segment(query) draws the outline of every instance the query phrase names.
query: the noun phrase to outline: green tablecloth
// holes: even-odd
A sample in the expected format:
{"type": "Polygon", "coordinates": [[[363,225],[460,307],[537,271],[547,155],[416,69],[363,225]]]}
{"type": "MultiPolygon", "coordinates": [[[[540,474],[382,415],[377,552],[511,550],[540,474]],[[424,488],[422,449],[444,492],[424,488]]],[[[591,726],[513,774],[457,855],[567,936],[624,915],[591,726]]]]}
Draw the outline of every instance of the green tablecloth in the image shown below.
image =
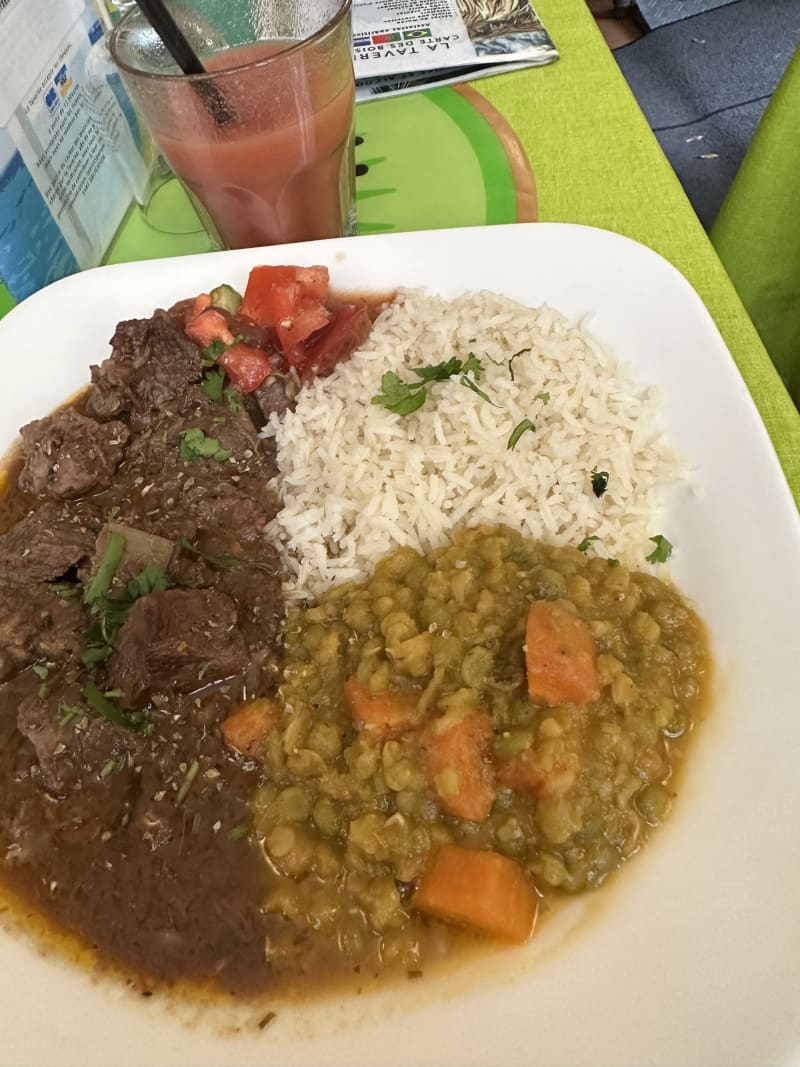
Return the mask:
{"type": "Polygon", "coordinates": [[[732,284],[598,30],[583,0],[535,0],[535,5],[563,57],[550,67],[501,75],[474,84],[510,122],[530,158],[535,173],[541,220],[585,223],[616,231],[653,248],[683,273],[705,302],[736,362],[765,423],[796,500],[800,506],[800,418],[732,284]]]}

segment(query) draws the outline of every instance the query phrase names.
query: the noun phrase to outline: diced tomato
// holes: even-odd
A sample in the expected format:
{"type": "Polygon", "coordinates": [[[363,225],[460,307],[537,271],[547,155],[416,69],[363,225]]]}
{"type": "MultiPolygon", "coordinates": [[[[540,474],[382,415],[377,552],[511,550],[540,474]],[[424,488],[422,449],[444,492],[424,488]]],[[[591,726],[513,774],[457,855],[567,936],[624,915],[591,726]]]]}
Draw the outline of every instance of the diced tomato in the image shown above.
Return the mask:
{"type": "Polygon", "coordinates": [[[304,267],[290,266],[258,266],[251,271],[239,313],[264,326],[277,326],[281,320],[291,316],[300,300],[322,303],[327,299],[329,291],[329,273],[325,266],[304,267]]]}
{"type": "Polygon", "coordinates": [[[261,266],[253,268],[250,274],[239,313],[262,326],[273,326],[292,312],[297,298],[296,268],[289,266],[261,266]]]}
{"type": "Polygon", "coordinates": [[[307,341],[300,371],[301,379],[308,380],[314,377],[330,375],[337,364],[347,359],[357,347],[365,341],[371,330],[371,321],[366,304],[344,304],[333,311],[331,324],[307,341]]]}
{"type": "Polygon", "coordinates": [[[328,268],[320,265],[308,267],[295,266],[297,280],[301,286],[304,295],[322,301],[326,301],[329,295],[330,281],[328,268]]]}
{"type": "Polygon", "coordinates": [[[218,364],[223,367],[233,386],[243,393],[249,393],[255,390],[268,376],[270,372],[270,363],[266,354],[260,349],[240,342],[227,349],[218,359],[218,364]]]}
{"type": "Polygon", "coordinates": [[[329,277],[327,268],[320,266],[309,267],[281,266],[261,266],[253,269],[250,274],[240,313],[262,326],[274,328],[287,360],[294,365],[301,362],[303,356],[302,341],[331,322],[331,314],[323,302],[328,298],[329,277]]]}
{"type": "Polygon", "coordinates": [[[188,319],[185,328],[186,335],[203,349],[216,340],[219,340],[226,344],[233,343],[234,337],[230,330],[227,318],[220,311],[209,309],[201,312],[198,316],[188,319]]]}

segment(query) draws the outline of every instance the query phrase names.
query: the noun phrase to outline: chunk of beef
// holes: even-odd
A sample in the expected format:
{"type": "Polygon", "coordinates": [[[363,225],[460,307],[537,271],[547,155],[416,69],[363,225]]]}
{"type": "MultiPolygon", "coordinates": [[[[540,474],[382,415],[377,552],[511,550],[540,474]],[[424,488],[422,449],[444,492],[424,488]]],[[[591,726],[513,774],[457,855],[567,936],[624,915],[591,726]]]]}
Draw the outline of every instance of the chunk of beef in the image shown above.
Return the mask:
{"type": "Polygon", "coordinates": [[[85,501],[70,502],[61,505],[47,501],[37,510],[30,512],[0,537],[0,581],[17,585],[30,582],[49,581],[62,577],[72,568],[91,555],[97,534],[102,522],[100,509],[85,501]]]}
{"type": "Polygon", "coordinates": [[[198,347],[190,341],[173,319],[165,311],[157,311],[152,318],[127,320],[119,323],[111,340],[112,354],[100,365],[91,367],[93,388],[86,401],[86,411],[100,419],[112,418],[131,409],[140,413],[152,408],[159,408],[171,401],[182,398],[191,384],[200,380],[203,369],[202,355],[198,347]]]}
{"type": "Polygon", "coordinates": [[[111,777],[110,761],[116,761],[115,773],[127,770],[129,762],[129,748],[137,743],[135,736],[101,717],[86,712],[69,717],[63,709],[78,709],[82,698],[79,688],[61,689],[57,695],[44,697],[32,694],[20,703],[17,716],[17,728],[33,745],[39,765],[43,785],[50,792],[61,797],[86,780],[104,780],[111,777]]]}
{"type": "MultiPolygon", "coordinates": [[[[243,476],[235,483],[221,480],[214,483],[198,482],[186,491],[184,499],[187,510],[192,516],[208,552],[217,555],[246,556],[251,559],[259,559],[260,555],[244,548],[263,542],[267,524],[278,512],[280,504],[277,494],[268,487],[265,480],[243,476]]],[[[269,552],[268,544],[264,542],[265,551],[269,552]]]]}
{"type": "Polygon", "coordinates": [[[76,498],[91,491],[108,488],[123,457],[130,433],[126,425],[119,421],[101,423],[83,415],[72,406],[58,411],[43,419],[34,421],[21,428],[23,464],[17,482],[23,491],[39,495],[45,494],[58,499],[76,498]]]}
{"type": "Polygon", "coordinates": [[[10,586],[0,582],[0,681],[4,681],[35,660],[42,657],[55,661],[65,660],[78,654],[82,646],[83,614],[78,600],[64,600],[46,585],[10,586]]]}
{"type": "MultiPolygon", "coordinates": [[[[282,592],[282,568],[276,552],[270,549],[259,553],[263,562],[259,567],[234,567],[217,573],[216,587],[236,600],[238,607],[238,624],[247,646],[251,663],[265,664],[274,662],[280,649],[280,635],[284,612],[282,592]]],[[[248,679],[248,688],[255,690],[261,687],[254,685],[252,673],[248,679]]]]}
{"type": "Polygon", "coordinates": [[[273,373],[258,387],[244,398],[245,407],[257,430],[261,430],[273,413],[280,417],[295,407],[297,394],[299,390],[299,383],[295,377],[273,373]]]}
{"type": "Polygon", "coordinates": [[[237,624],[237,606],[229,596],[211,589],[181,590],[173,589],[150,594],[137,600],[117,637],[116,650],[109,660],[108,671],[111,686],[121,690],[120,702],[124,708],[140,708],[150,694],[166,690],[182,693],[190,692],[208,683],[231,675],[243,669],[247,662],[247,650],[237,624]]]}

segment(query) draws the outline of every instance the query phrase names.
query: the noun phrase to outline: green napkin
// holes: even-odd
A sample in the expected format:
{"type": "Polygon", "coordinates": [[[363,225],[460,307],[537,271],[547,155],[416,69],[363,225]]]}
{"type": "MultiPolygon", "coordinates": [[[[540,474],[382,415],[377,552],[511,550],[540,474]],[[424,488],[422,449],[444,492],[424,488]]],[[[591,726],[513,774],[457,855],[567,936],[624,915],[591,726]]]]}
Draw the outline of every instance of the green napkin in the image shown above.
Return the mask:
{"type": "Polygon", "coordinates": [[[712,240],[774,363],[796,403],[800,406],[800,178],[800,49],[789,65],[763,117],[712,230],[712,240]]]}

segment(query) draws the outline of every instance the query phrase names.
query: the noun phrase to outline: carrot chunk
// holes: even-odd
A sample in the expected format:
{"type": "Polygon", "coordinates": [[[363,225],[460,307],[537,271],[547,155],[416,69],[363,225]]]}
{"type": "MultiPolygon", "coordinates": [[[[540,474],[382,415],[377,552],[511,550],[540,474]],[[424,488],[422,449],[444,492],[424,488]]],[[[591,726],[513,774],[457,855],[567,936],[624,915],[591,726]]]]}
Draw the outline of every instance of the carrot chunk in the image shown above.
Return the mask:
{"type": "Polygon", "coordinates": [[[492,937],[517,943],[525,942],[533,932],[538,903],[536,893],[521,867],[512,860],[496,852],[467,849],[457,845],[447,844],[438,849],[431,864],[422,877],[412,902],[417,909],[446,921],[466,926],[492,937]]]}
{"type": "Polygon", "coordinates": [[[360,683],[355,677],[351,677],[344,685],[345,703],[356,725],[375,738],[385,740],[399,736],[413,725],[414,713],[420,694],[413,690],[389,690],[373,693],[368,686],[360,683]]]}
{"type": "Polygon", "coordinates": [[[550,601],[534,601],[530,606],[527,619],[525,652],[529,695],[533,702],[550,706],[568,703],[582,704],[598,699],[601,690],[597,667],[597,653],[592,633],[587,623],[550,601]]]}
{"type": "Polygon", "coordinates": [[[266,733],[278,722],[280,710],[276,702],[267,698],[259,698],[241,705],[224,720],[221,726],[222,737],[227,745],[241,754],[259,758],[266,733]]]}
{"type": "Polygon", "coordinates": [[[492,721],[489,715],[478,711],[471,710],[455,714],[449,713],[436,720],[426,733],[427,763],[432,786],[443,808],[455,816],[480,823],[488,816],[495,798],[494,769],[488,757],[488,748],[492,733],[492,721]]]}

